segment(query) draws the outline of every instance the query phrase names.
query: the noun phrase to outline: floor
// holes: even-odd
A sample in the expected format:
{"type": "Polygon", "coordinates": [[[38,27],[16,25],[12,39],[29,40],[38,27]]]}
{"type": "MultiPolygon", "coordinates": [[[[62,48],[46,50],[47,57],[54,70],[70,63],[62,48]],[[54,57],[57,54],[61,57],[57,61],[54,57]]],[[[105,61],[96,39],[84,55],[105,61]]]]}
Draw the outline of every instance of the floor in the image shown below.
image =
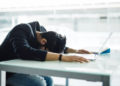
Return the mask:
{"type": "MultiPolygon", "coordinates": [[[[73,79],[69,79],[69,86],[102,86],[102,83],[100,82],[92,82],[83,80],[73,79]]],[[[55,86],[65,86],[65,79],[63,78],[54,77],[54,81],[55,83],[56,81],[55,86]]]]}

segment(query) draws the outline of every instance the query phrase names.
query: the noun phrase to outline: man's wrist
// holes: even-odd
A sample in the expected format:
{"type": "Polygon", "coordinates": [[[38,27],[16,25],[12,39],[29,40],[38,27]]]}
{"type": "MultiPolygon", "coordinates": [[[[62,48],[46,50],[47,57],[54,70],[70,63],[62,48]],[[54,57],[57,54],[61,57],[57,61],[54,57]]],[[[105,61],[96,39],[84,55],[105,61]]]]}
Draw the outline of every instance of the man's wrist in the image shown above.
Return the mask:
{"type": "Polygon", "coordinates": [[[62,61],[62,56],[64,55],[60,54],[58,59],[60,60],[58,61],[62,61]]]}

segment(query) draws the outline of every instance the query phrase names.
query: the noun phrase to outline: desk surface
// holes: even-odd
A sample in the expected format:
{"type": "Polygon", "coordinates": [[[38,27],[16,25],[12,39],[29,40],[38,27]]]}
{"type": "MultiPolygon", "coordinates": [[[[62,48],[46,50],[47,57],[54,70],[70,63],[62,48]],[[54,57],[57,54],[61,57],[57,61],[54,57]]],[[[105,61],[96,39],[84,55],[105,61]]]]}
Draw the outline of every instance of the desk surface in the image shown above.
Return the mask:
{"type": "Polygon", "coordinates": [[[1,62],[0,63],[1,66],[0,67],[1,68],[5,70],[11,71],[15,69],[13,68],[20,68],[18,67],[25,68],[31,68],[35,70],[35,69],[46,70],[51,71],[56,73],[57,71],[66,72],[70,72],[72,74],[77,73],[86,74],[97,75],[101,75],[110,76],[108,75],[112,74],[119,64],[119,61],[115,60],[114,61],[111,57],[114,55],[107,55],[103,56],[99,56],[95,57],[97,58],[97,60],[89,62],[90,63],[84,63],[74,62],[70,63],[72,62],[67,62],[51,61],[47,61],[43,62],[37,61],[19,60],[19,59],[7,61],[1,62]]]}
{"type": "MultiPolygon", "coordinates": [[[[17,60],[12,60],[8,61],[0,62],[0,70],[1,74],[0,76],[3,76],[2,72],[6,71],[7,72],[23,73],[26,74],[36,74],[48,76],[66,77],[69,78],[81,79],[91,81],[99,81],[103,82],[103,86],[114,86],[116,85],[112,84],[114,80],[113,80],[114,78],[115,77],[119,75],[118,71],[115,71],[119,69],[120,71],[120,65],[119,61],[120,59],[118,59],[120,55],[120,53],[115,54],[112,51],[110,55],[100,56],[96,56],[97,60],[89,62],[90,63],[81,63],[71,62],[73,63],[68,62],[50,61],[41,62],[39,61],[32,61],[16,59],[17,60]],[[113,76],[114,74],[114,77],[113,76]]],[[[3,82],[2,80],[0,81],[3,82]]],[[[6,85],[1,85],[4,86],[6,85]]],[[[3,84],[5,83],[1,83],[3,84]]]]}

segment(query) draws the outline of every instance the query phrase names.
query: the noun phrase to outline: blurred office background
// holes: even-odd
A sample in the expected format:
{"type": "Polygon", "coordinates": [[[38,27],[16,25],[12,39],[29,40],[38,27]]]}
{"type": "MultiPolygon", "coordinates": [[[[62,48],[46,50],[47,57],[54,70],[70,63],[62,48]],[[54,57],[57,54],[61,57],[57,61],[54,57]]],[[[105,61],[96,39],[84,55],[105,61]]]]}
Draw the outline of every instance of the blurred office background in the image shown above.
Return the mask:
{"type": "MultiPolygon", "coordinates": [[[[87,48],[85,49],[96,51],[100,49],[100,48],[104,43],[107,38],[109,39],[106,46],[104,47],[109,47],[112,49],[116,50],[120,50],[120,4],[120,0],[1,0],[0,3],[0,41],[1,43],[8,32],[10,30],[16,25],[20,23],[25,23],[35,21],[39,21],[40,25],[42,25],[48,30],[53,30],[58,32],[67,36],[67,46],[73,47],[76,48],[87,48]]],[[[81,80],[77,80],[71,79],[70,83],[70,86],[101,86],[101,83],[96,83],[88,82],[81,80]]],[[[54,77],[55,82],[56,86],[64,86],[65,84],[65,80],[64,78],[60,78],[54,77]]]]}

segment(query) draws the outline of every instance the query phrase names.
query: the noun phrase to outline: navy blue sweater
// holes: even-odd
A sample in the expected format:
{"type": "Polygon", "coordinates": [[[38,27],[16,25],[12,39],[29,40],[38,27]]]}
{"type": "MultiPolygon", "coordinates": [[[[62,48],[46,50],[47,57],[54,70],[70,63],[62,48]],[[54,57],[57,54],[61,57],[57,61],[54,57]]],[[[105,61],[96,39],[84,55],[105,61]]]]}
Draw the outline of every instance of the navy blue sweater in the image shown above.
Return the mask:
{"type": "Polygon", "coordinates": [[[45,32],[46,30],[42,25],[41,27],[37,21],[34,21],[36,22],[32,22],[27,24],[22,23],[24,24],[20,24],[14,27],[8,34],[3,42],[0,47],[0,61],[14,59],[18,59],[16,58],[30,60],[44,61],[47,53],[47,51],[39,49],[40,46],[38,42],[37,41],[36,35],[36,31],[45,32]]]}

